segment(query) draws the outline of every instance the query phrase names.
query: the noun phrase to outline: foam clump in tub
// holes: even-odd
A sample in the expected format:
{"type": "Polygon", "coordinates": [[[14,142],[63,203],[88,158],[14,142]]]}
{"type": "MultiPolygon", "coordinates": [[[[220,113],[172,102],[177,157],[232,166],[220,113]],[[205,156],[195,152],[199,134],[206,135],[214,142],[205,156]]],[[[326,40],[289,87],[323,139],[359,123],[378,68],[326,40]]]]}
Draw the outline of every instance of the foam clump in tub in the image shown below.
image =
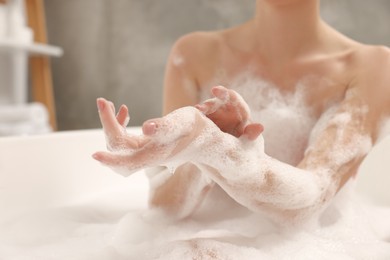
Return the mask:
{"type": "MultiPolygon", "coordinates": [[[[137,259],[162,259],[166,260],[197,259],[332,259],[338,260],[353,259],[389,259],[390,249],[389,241],[377,234],[386,232],[375,228],[383,228],[390,217],[390,211],[381,212],[382,219],[372,218],[381,209],[364,207],[353,195],[352,184],[337,197],[335,202],[322,217],[318,226],[306,229],[290,230],[278,228],[259,214],[249,213],[235,203],[223,201],[225,195],[217,190],[211,194],[215,198],[220,198],[222,202],[207,202],[192,218],[177,222],[160,212],[152,210],[135,210],[131,211],[99,206],[96,202],[70,207],[54,209],[22,217],[7,223],[7,227],[1,226],[0,243],[0,259],[20,260],[25,259],[94,259],[98,260],[137,259]]],[[[386,234],[390,234],[390,226],[386,234]]]]}
{"type": "MultiPolygon", "coordinates": [[[[353,184],[348,184],[348,187],[339,194],[334,204],[324,213],[317,225],[306,228],[292,229],[287,229],[276,226],[265,218],[261,214],[249,213],[236,204],[224,202],[219,205],[213,202],[204,206],[193,218],[176,222],[171,220],[158,211],[150,211],[127,214],[119,223],[114,230],[111,246],[119,255],[133,259],[249,259],[341,259],[388,259],[390,255],[390,244],[386,237],[380,237],[377,232],[388,220],[390,213],[382,214],[383,218],[373,221],[372,217],[378,208],[363,208],[361,203],[357,202],[352,190],[353,184]],[[213,209],[212,213],[207,213],[213,209]]],[[[212,196],[223,198],[223,192],[217,191],[212,196]]],[[[390,234],[389,228],[386,234],[390,234]]]]}

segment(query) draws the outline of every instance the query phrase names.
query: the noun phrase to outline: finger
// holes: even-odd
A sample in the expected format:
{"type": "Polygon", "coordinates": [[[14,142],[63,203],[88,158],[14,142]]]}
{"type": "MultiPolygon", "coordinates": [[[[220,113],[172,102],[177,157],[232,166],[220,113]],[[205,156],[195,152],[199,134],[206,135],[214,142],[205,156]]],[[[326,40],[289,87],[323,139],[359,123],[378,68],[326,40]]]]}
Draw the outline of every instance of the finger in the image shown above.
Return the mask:
{"type": "Polygon", "coordinates": [[[206,114],[207,110],[207,108],[202,104],[196,104],[194,107],[198,109],[198,110],[204,114],[206,114]]]}
{"type": "Polygon", "coordinates": [[[98,152],[94,154],[93,153],[92,157],[103,164],[109,167],[113,170],[121,175],[126,177],[130,175],[138,170],[137,168],[131,168],[126,165],[126,160],[125,156],[121,155],[113,154],[105,152],[98,152]]]}
{"type": "Polygon", "coordinates": [[[143,123],[142,130],[144,135],[151,136],[155,134],[157,132],[158,128],[158,123],[156,119],[150,119],[152,120],[148,120],[143,123]]]}
{"type": "Polygon", "coordinates": [[[128,109],[126,105],[122,105],[119,110],[116,116],[116,118],[118,122],[122,127],[126,127],[129,122],[130,118],[128,114],[128,109]]]}
{"type": "Polygon", "coordinates": [[[104,130],[106,134],[107,135],[111,137],[120,135],[123,133],[123,129],[117,120],[114,113],[113,112],[112,107],[109,101],[108,101],[103,98],[98,98],[97,100],[97,104],[99,111],[99,116],[104,130]]]}
{"type": "Polygon", "coordinates": [[[144,159],[136,153],[134,154],[115,153],[103,151],[100,151],[93,154],[92,157],[103,164],[112,167],[125,167],[130,170],[136,169],[142,166],[141,165],[140,162],[143,160],[136,160],[139,159],[144,159]]]}
{"type": "Polygon", "coordinates": [[[141,151],[133,153],[116,153],[100,151],[93,154],[92,157],[96,160],[103,164],[116,170],[120,170],[119,173],[126,176],[142,168],[148,167],[155,166],[150,159],[150,151],[141,151]]]}
{"type": "Polygon", "coordinates": [[[201,104],[199,104],[195,105],[196,108],[206,115],[211,114],[217,111],[223,104],[221,101],[216,98],[212,98],[205,101],[201,104]]]}
{"type": "Polygon", "coordinates": [[[220,100],[225,103],[229,101],[231,94],[228,90],[228,89],[222,86],[216,86],[212,88],[211,91],[214,96],[220,100]]]}
{"type": "Polygon", "coordinates": [[[242,111],[242,112],[246,112],[246,107],[247,105],[243,98],[236,91],[220,86],[218,86],[213,88],[213,94],[219,99],[225,103],[228,103],[234,106],[238,106],[242,111]]]}
{"type": "Polygon", "coordinates": [[[179,121],[175,122],[166,118],[169,116],[165,116],[167,117],[163,117],[151,119],[144,122],[142,128],[143,134],[148,138],[152,137],[156,137],[156,135],[161,135],[163,136],[167,134],[172,134],[168,132],[172,130],[175,128],[173,124],[176,123],[180,123],[179,121]]]}
{"type": "Polygon", "coordinates": [[[126,160],[124,160],[123,155],[116,154],[108,152],[106,152],[100,151],[102,152],[97,152],[92,155],[93,158],[98,161],[108,166],[113,166],[117,167],[124,166],[126,162],[126,160]]]}
{"type": "Polygon", "coordinates": [[[248,124],[244,129],[243,136],[244,136],[250,140],[255,140],[264,130],[264,126],[258,123],[248,124]]]}
{"type": "Polygon", "coordinates": [[[110,107],[113,113],[115,114],[115,106],[113,102],[112,101],[108,101],[110,107]]]}
{"type": "Polygon", "coordinates": [[[212,88],[212,94],[224,104],[233,106],[236,110],[238,115],[242,116],[242,120],[246,120],[246,119],[249,115],[250,111],[249,107],[240,94],[239,95],[236,91],[229,89],[228,89],[222,86],[217,86],[212,88]]]}
{"type": "Polygon", "coordinates": [[[151,139],[150,137],[142,136],[129,136],[129,135],[125,138],[124,143],[125,147],[128,149],[132,149],[134,150],[139,149],[146,145],[147,143],[151,141],[151,139]]]}

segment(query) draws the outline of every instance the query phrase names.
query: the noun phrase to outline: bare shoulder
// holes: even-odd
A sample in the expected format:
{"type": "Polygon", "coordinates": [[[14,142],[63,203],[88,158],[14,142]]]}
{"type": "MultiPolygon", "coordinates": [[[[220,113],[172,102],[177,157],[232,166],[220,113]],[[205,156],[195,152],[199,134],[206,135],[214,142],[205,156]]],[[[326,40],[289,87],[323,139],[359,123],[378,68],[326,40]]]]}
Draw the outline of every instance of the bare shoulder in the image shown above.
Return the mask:
{"type": "Polygon", "coordinates": [[[194,32],[183,36],[178,39],[173,46],[167,63],[164,81],[164,113],[166,113],[183,106],[193,105],[199,102],[199,92],[203,82],[213,74],[216,67],[216,63],[220,41],[218,32],[194,32]]]}
{"type": "Polygon", "coordinates": [[[360,72],[367,77],[374,76],[381,76],[379,75],[385,76],[389,74],[390,64],[390,48],[383,46],[366,45],[362,45],[355,51],[355,58],[359,71],[360,72]]]}
{"type": "Polygon", "coordinates": [[[353,110],[358,119],[363,114],[355,112],[363,111],[367,111],[364,117],[366,118],[366,128],[372,135],[375,141],[381,128],[381,122],[390,116],[390,49],[384,46],[360,45],[354,52],[351,66],[354,76],[350,84],[349,89],[352,94],[345,104],[351,105],[351,112],[353,110]]]}
{"type": "Polygon", "coordinates": [[[207,32],[199,31],[187,34],[181,37],[177,40],[173,46],[171,53],[171,57],[183,65],[188,65],[201,62],[203,64],[202,60],[210,60],[218,54],[218,51],[222,41],[221,42],[220,31],[215,31],[207,32]]]}
{"type": "MultiPolygon", "coordinates": [[[[384,102],[390,105],[390,48],[383,46],[362,45],[355,53],[354,58],[356,67],[354,85],[362,91],[367,97],[371,99],[373,103],[379,103],[384,102]]],[[[388,107],[390,113],[390,106],[389,108],[388,107]]]]}
{"type": "Polygon", "coordinates": [[[220,31],[196,31],[198,32],[193,32],[182,36],[177,40],[174,46],[174,49],[185,50],[197,51],[204,50],[210,50],[216,47],[220,42],[220,31]]]}
{"type": "Polygon", "coordinates": [[[376,57],[382,56],[388,58],[390,57],[390,48],[386,46],[382,45],[363,45],[362,52],[362,54],[373,55],[378,56],[376,57]]]}

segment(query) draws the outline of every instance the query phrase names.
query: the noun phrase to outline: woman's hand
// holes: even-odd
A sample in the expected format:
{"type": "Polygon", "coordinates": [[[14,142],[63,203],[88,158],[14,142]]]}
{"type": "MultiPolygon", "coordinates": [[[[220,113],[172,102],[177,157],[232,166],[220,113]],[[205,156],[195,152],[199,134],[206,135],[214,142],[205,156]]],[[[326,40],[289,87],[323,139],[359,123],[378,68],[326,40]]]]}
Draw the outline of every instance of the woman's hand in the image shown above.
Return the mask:
{"type": "Polygon", "coordinates": [[[137,149],[143,147],[149,140],[149,138],[142,137],[138,136],[131,136],[126,133],[126,127],[130,119],[127,106],[123,105],[120,108],[116,116],[115,113],[115,108],[113,103],[104,99],[104,98],[97,99],[97,104],[100,118],[106,138],[107,149],[110,151],[116,151],[126,149],[137,149]]]}
{"type": "Polygon", "coordinates": [[[196,105],[196,107],[217,125],[223,132],[228,133],[236,137],[246,136],[248,139],[253,140],[257,138],[263,131],[263,126],[258,123],[250,123],[250,111],[248,106],[241,96],[236,92],[221,86],[216,86],[211,89],[214,98],[207,100],[201,104],[196,105]]]}
{"type": "Polygon", "coordinates": [[[144,123],[142,128],[143,134],[138,136],[134,136],[127,134],[125,128],[128,122],[128,110],[126,106],[122,105],[117,115],[115,115],[114,105],[110,102],[102,98],[98,98],[97,103],[100,118],[106,137],[108,152],[98,152],[93,155],[93,158],[114,169],[123,175],[128,175],[140,169],[164,164],[168,163],[174,159],[178,160],[176,155],[182,153],[204,128],[207,119],[198,111],[194,108],[190,107],[179,109],[171,113],[164,117],[149,120],[144,123]]]}
{"type": "MultiPolygon", "coordinates": [[[[108,151],[94,153],[93,158],[112,168],[121,174],[127,176],[139,169],[162,165],[180,165],[196,158],[208,158],[211,154],[206,154],[219,139],[223,139],[224,134],[213,121],[204,116],[198,109],[191,107],[180,108],[161,118],[151,119],[145,122],[142,127],[143,135],[133,136],[126,133],[126,126],[129,120],[127,107],[122,105],[117,115],[115,113],[114,104],[100,97],[97,101],[100,117],[106,137],[108,151]]],[[[263,129],[260,124],[247,124],[249,112],[244,106],[245,102],[239,100],[240,96],[234,92],[229,92],[229,96],[224,104],[217,104],[218,100],[214,101],[210,100],[203,104],[207,109],[206,114],[213,109],[215,110],[211,116],[218,123],[227,127],[231,124],[239,125],[240,131],[234,131],[239,136],[254,140],[260,135],[263,129]],[[231,114],[231,110],[238,110],[231,114]]],[[[222,97],[226,89],[222,88],[220,92],[216,91],[218,98],[222,97]]]]}

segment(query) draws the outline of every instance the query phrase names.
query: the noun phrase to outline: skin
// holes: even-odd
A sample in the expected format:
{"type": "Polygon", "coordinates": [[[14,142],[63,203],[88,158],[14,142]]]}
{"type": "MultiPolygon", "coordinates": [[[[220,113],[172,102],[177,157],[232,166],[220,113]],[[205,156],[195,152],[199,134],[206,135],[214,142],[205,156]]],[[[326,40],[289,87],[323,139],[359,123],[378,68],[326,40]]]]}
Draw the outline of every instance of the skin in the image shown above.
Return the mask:
{"type": "MultiPolygon", "coordinates": [[[[219,86],[212,89],[212,99],[200,104],[199,93],[213,81],[221,70],[225,73],[219,77],[219,84],[226,86],[250,67],[254,76],[273,84],[283,93],[294,93],[298,82],[313,74],[304,104],[319,118],[323,115],[329,100],[341,100],[334,113],[320,130],[311,145],[303,150],[292,149],[301,155],[301,161],[296,165],[286,165],[275,158],[265,157],[251,178],[232,178],[228,169],[223,169],[204,159],[178,168],[170,178],[152,191],[150,201],[152,207],[158,207],[179,218],[187,217],[193,213],[210,190],[217,186],[222,188],[232,199],[253,211],[267,212],[283,220],[294,220],[314,213],[329,202],[343,185],[356,174],[357,169],[369,150],[370,144],[376,142],[381,121],[390,115],[390,51],[386,47],[364,45],[347,38],[328,26],[319,16],[319,0],[257,0],[256,13],[253,19],[242,25],[222,31],[192,33],[183,37],[177,41],[168,60],[164,85],[164,117],[146,121],[143,126],[143,136],[128,136],[124,130],[128,109],[123,105],[116,116],[112,103],[103,99],[98,99],[99,113],[111,152],[97,152],[94,158],[114,168],[126,168],[129,173],[144,167],[161,164],[187,152],[193,142],[206,128],[214,130],[213,138],[220,140],[218,149],[229,153],[231,147],[224,147],[225,140],[237,139],[235,148],[244,152],[245,142],[258,143],[263,126],[257,122],[252,122],[248,107],[238,94],[231,90],[219,86]],[[164,128],[164,124],[173,124],[169,113],[185,106],[196,106],[198,110],[190,110],[193,120],[189,127],[182,129],[182,134],[172,137],[171,143],[161,143],[157,137],[163,134],[169,135],[164,128]],[[323,184],[309,204],[291,206],[288,199],[297,193],[296,184],[285,183],[285,171],[296,177],[301,192],[319,182],[323,184]],[[270,166],[266,171],[261,166],[262,162],[270,166]],[[268,192],[272,190],[273,199],[268,199],[268,192]],[[116,152],[125,150],[129,152],[125,155],[116,152]],[[339,118],[349,118],[341,124],[339,118]]],[[[190,151],[202,158],[206,158],[201,149],[190,151]]],[[[302,199],[311,194],[303,192],[302,199]]]]}

